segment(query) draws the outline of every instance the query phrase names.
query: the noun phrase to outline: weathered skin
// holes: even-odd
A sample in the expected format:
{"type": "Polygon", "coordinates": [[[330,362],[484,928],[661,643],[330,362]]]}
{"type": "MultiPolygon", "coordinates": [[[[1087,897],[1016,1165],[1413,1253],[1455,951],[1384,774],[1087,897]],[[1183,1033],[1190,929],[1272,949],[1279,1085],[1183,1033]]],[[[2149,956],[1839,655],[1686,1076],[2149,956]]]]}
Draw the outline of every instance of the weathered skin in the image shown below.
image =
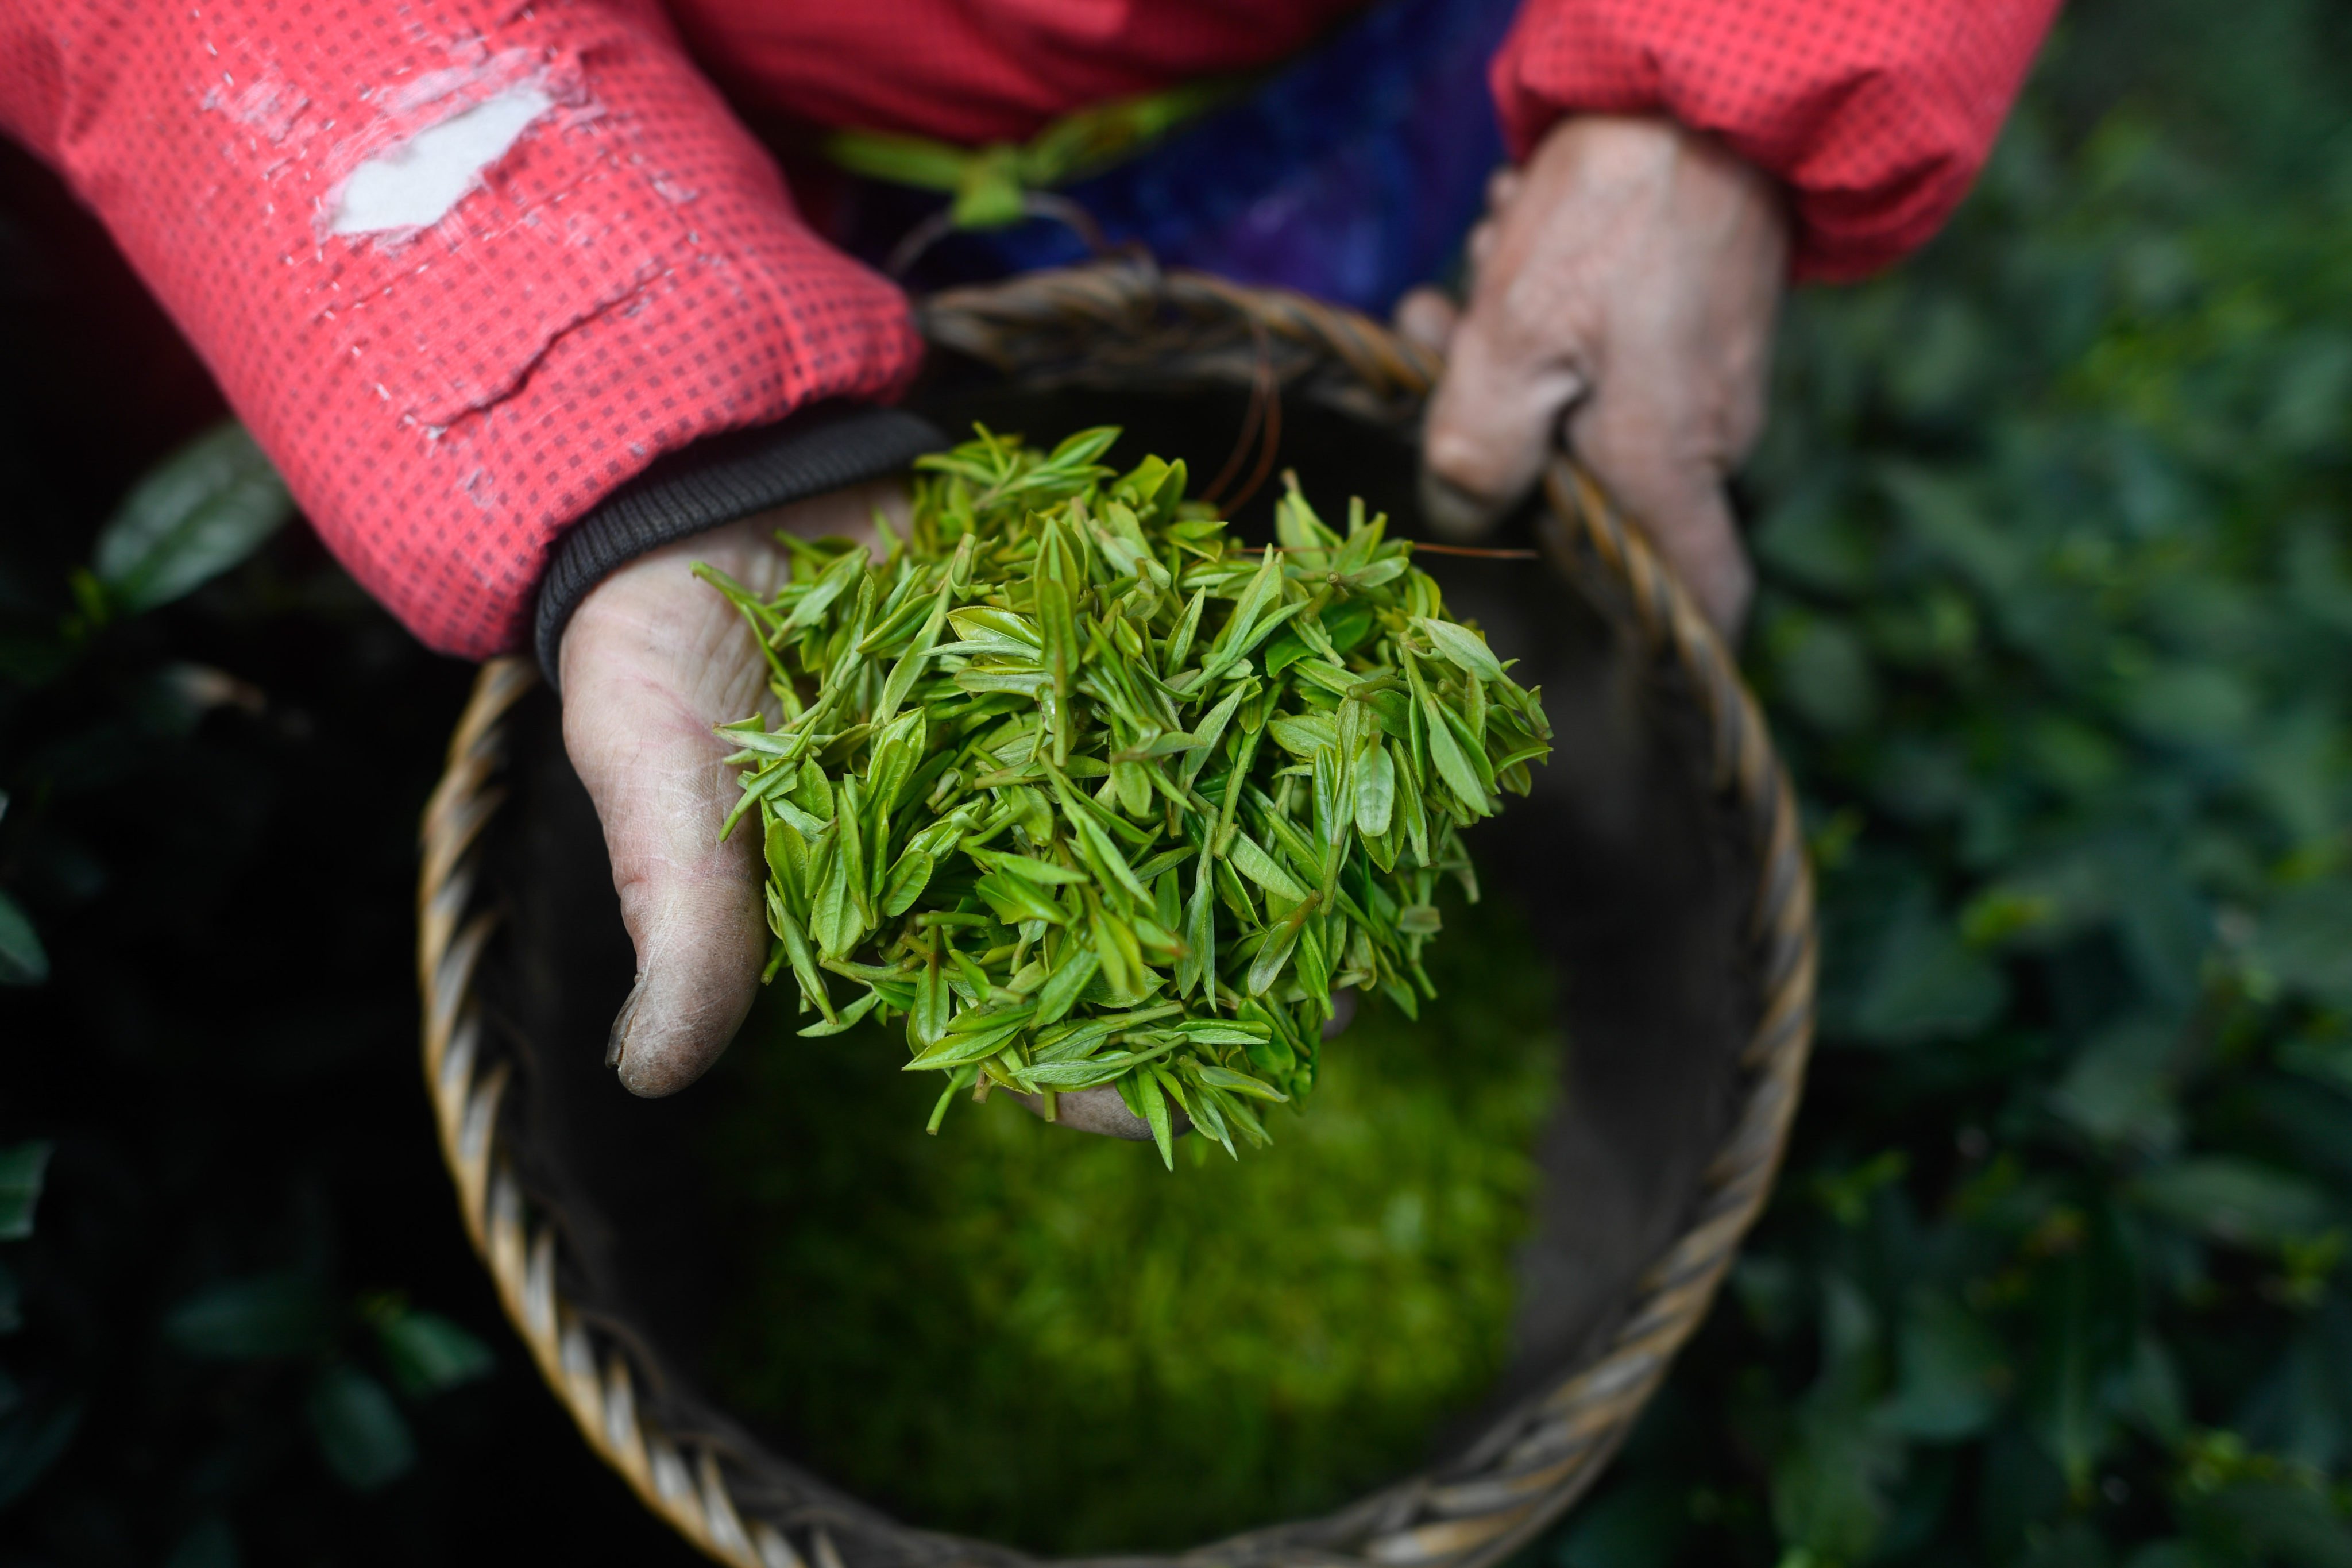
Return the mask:
{"type": "Polygon", "coordinates": [[[765,702],[765,667],[752,635],[732,605],[689,573],[694,562],[707,562],[763,595],[780,585],[785,558],[769,541],[779,527],[807,536],[867,536],[877,505],[906,521],[905,487],[895,482],[856,488],[750,518],[667,546],[615,571],[581,603],[560,648],[565,745],[602,821],[624,919],[637,956],[637,981],[614,1024],[607,1058],[630,1091],[651,1098],[674,1093],[698,1079],[720,1055],[751,1009],[768,948],[757,833],[739,830],[721,844],[717,836],[739,793],[713,725],[738,721],[765,702]]]}
{"type": "MultiPolygon", "coordinates": [[[[1129,1110],[1116,1089],[1107,1086],[1059,1094],[1055,1117],[1055,1123],[1074,1130],[1135,1142],[1149,1142],[1153,1138],[1149,1124],[1129,1110]]],[[[1013,1097],[1042,1119],[1045,1113],[1042,1095],[1025,1094],[1013,1097]]],[[[1171,1106],[1171,1125],[1179,1135],[1190,1130],[1192,1122],[1182,1112],[1171,1106]]]]}
{"type": "Polygon", "coordinates": [[[1707,139],[1665,120],[1596,117],[1571,118],[1549,132],[1523,169],[1500,172],[1489,185],[1489,213],[1469,242],[1475,280],[1463,310],[1433,290],[1418,290],[1399,307],[1400,329],[1447,353],[1448,369],[1430,407],[1425,433],[1426,499],[1433,524],[1475,535],[1527,493],[1561,438],[1643,523],[1722,630],[1737,633],[1752,591],[1752,574],[1722,485],[1761,433],[1775,319],[1789,263],[1790,237],[1783,196],[1769,178],[1707,139]]]}

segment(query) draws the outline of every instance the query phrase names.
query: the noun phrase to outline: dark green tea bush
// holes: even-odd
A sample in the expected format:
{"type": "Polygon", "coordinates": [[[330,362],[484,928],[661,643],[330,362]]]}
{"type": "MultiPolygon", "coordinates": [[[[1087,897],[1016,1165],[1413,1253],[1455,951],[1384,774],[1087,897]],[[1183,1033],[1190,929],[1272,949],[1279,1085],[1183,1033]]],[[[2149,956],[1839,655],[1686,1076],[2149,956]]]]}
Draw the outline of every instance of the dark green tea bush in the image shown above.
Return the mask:
{"type": "Polygon", "coordinates": [[[1955,229],[1885,280],[1795,300],[1768,447],[1750,476],[1764,586],[1748,653],[1810,807],[1826,915],[1822,1043],[1792,1159],[1732,1291],[1610,1483],[1544,1553],[1563,1567],[2033,1563],[2149,1568],[2352,1563],[2344,1486],[2352,1452],[2352,1310],[2343,1268],[2352,1209],[2352,91],[2341,13],[2296,3],[2234,10],[2160,4],[2077,15],[1955,229]]]}

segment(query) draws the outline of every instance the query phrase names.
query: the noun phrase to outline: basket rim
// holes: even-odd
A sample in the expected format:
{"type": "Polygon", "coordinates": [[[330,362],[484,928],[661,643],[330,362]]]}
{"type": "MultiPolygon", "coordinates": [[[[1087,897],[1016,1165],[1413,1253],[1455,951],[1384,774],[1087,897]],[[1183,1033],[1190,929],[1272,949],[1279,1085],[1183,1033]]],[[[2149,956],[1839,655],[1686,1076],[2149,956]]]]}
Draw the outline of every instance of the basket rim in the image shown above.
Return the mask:
{"type": "MultiPolygon", "coordinates": [[[[1706,1311],[1770,1191],[1799,1099],[1812,1035],[1817,946],[1812,878],[1790,782],[1733,655],[1673,574],[1587,473],[1563,455],[1546,472],[1538,534],[1549,564],[1631,637],[1658,679],[1674,679],[1705,718],[1711,789],[1732,805],[1758,876],[1745,941],[1759,991],[1755,1024],[1738,1059],[1738,1100],[1675,1237],[1643,1270],[1614,1331],[1543,1390],[1501,1413],[1460,1458],[1386,1487],[1325,1518],[1252,1531],[1175,1555],[1079,1559],[1099,1564],[1376,1564],[1385,1568],[1487,1568],[1562,1514],[1596,1481],[1706,1311]]],[[[506,797],[507,719],[541,678],[529,659],[505,657],[483,665],[421,824],[417,954],[424,1075],[467,1235],[491,1274],[503,1310],[591,1447],[651,1509],[712,1559],[744,1568],[845,1568],[844,1539],[857,1562],[1033,1562],[1013,1548],[914,1529],[816,1495],[788,1505],[751,1501],[731,1456],[708,1437],[667,1432],[636,1395],[659,1377],[636,1347],[596,1323],[559,1286],[560,1226],[533,1210],[516,1174],[499,1115],[515,1065],[489,1036],[473,984],[498,915],[477,893],[478,842],[506,797]]],[[[1436,356],[1358,313],[1293,293],[1126,260],[1044,272],[931,296],[917,310],[929,340],[1009,371],[1031,367],[1058,342],[1093,336],[1138,342],[1155,328],[1248,343],[1258,374],[1394,427],[1411,424],[1442,367],[1436,356]]]]}

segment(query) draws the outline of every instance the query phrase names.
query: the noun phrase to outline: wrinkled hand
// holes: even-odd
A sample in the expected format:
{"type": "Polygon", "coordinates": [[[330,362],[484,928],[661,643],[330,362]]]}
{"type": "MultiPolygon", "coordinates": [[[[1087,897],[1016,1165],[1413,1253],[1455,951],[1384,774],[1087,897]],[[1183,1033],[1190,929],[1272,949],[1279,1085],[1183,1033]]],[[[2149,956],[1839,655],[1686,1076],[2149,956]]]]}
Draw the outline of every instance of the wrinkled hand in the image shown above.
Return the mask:
{"type": "Polygon", "coordinates": [[[1416,290],[1398,309],[1400,329],[1447,354],[1448,366],[1429,410],[1424,444],[1428,510],[1433,525],[1458,535],[1476,534],[1533,487],[1559,436],[1648,531],[1720,629],[1736,634],[1751,592],[1752,575],[1722,484],[1760,435],[1775,316],[1787,267],[1789,231],[1780,195],[1769,178],[1706,139],[1664,120],[1579,117],[1555,127],[1522,169],[1499,172],[1489,187],[1489,213],[1469,242],[1474,282],[1463,310],[1433,290],[1416,290]]]}
{"type": "Polygon", "coordinates": [[[772,541],[779,528],[807,537],[870,538],[870,515],[877,505],[905,521],[905,485],[894,480],[840,491],[754,516],[665,546],[618,569],[581,601],[559,649],[565,746],[602,821],[625,924],[636,953],[636,980],[613,1026],[607,1058],[626,1088],[642,1096],[670,1095],[698,1079],[723,1052],[752,1005],[769,944],[762,899],[764,872],[756,820],[720,843],[718,833],[740,793],[713,726],[742,719],[767,703],[765,662],[740,616],[720,595],[690,574],[693,563],[706,562],[764,595],[781,584],[787,557],[772,541]]]}
{"type": "MultiPolygon", "coordinates": [[[[766,664],[750,630],[726,599],[690,574],[693,563],[705,561],[762,595],[780,586],[786,562],[773,533],[873,539],[869,520],[877,505],[903,528],[908,502],[903,484],[892,480],[835,493],[755,516],[671,544],[628,563],[601,583],[576,609],[559,650],[565,745],[603,824],[625,925],[636,952],[636,981],[614,1022],[606,1056],[629,1090],[646,1097],[667,1096],[693,1082],[721,1055],[751,1007],[770,943],[762,897],[765,874],[756,819],[720,843],[718,834],[740,791],[713,726],[742,719],[766,703],[766,664]]],[[[1108,1088],[1060,1095],[1056,1119],[1079,1130],[1144,1141],[1151,1134],[1108,1088]]]]}

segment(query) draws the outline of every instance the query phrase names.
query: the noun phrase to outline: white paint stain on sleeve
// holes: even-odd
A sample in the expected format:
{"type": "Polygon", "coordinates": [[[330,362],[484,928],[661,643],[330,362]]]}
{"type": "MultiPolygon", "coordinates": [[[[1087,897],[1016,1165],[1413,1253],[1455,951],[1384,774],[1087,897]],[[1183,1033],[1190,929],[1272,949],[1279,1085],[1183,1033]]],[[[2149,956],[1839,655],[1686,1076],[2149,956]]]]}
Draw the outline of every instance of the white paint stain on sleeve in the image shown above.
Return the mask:
{"type": "Polygon", "coordinates": [[[480,183],[482,173],[504,156],[533,122],[553,107],[553,100],[538,85],[516,85],[380,152],[358,166],[343,184],[329,230],[346,237],[425,227],[438,222],[480,183]]]}

